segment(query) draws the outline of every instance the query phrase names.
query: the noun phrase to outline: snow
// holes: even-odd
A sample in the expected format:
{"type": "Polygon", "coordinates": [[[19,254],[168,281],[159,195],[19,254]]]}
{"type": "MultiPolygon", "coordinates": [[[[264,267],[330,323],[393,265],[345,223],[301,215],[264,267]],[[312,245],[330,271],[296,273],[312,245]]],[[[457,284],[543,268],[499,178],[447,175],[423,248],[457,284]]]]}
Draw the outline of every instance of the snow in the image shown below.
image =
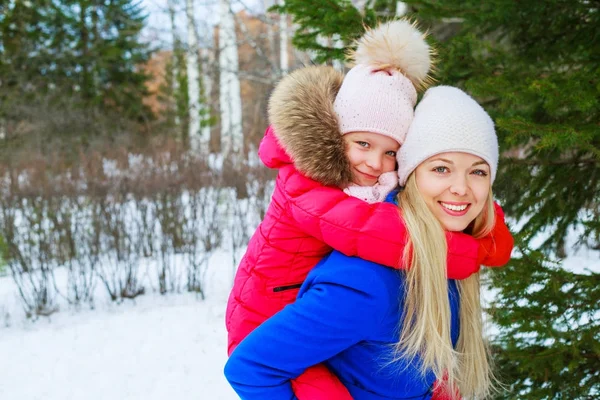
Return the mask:
{"type": "MultiPolygon", "coordinates": [[[[105,295],[97,297],[94,309],[75,310],[63,303],[58,313],[32,321],[26,319],[20,305],[15,286],[9,277],[0,277],[0,399],[19,400],[122,399],[126,400],[201,399],[237,399],[223,376],[223,367],[226,361],[226,333],[224,325],[225,308],[232,280],[234,258],[230,252],[220,251],[213,255],[208,264],[205,301],[189,293],[161,295],[152,289],[135,299],[116,304],[109,301],[105,295]]],[[[568,239],[570,254],[562,266],[579,272],[600,271],[600,252],[572,245],[577,235],[573,232],[568,239]]],[[[156,283],[145,281],[146,288],[156,288],[156,283]]],[[[144,263],[144,268],[155,268],[152,261],[144,263]]],[[[486,291],[484,295],[487,301],[494,292],[486,291]]],[[[59,280],[64,274],[56,273],[59,280]]]]}
{"type": "Polygon", "coordinates": [[[222,370],[226,359],[226,333],[224,323],[225,306],[232,280],[231,254],[221,252],[214,255],[209,264],[206,299],[202,300],[191,294],[171,294],[163,296],[157,293],[149,293],[118,305],[107,301],[98,302],[94,310],[76,310],[64,309],[48,318],[43,318],[35,322],[26,321],[20,309],[14,286],[8,276],[0,279],[0,399],[17,400],[122,399],[126,400],[203,399],[237,399],[223,376],[222,370]]]}

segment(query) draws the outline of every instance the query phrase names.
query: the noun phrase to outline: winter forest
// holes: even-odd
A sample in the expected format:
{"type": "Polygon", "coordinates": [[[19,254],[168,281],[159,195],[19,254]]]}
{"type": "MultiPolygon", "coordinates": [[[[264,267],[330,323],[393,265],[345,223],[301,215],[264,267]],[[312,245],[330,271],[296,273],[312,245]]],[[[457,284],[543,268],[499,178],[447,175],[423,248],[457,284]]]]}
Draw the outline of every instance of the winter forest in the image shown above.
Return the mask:
{"type": "Polygon", "coordinates": [[[257,148],[268,124],[267,105],[275,83],[295,69],[312,64],[327,64],[344,73],[350,67],[345,56],[366,28],[394,18],[408,18],[428,33],[427,42],[436,49],[435,84],[459,86],[475,98],[494,118],[501,154],[494,195],[503,208],[516,245],[507,267],[484,270],[484,303],[494,362],[502,388],[496,399],[596,399],[600,397],[600,32],[599,4],[589,1],[419,0],[0,0],[0,398],[8,400],[57,399],[237,399],[222,374],[227,357],[224,312],[236,269],[250,238],[269,206],[276,172],[265,167],[257,157],[257,148]]]}

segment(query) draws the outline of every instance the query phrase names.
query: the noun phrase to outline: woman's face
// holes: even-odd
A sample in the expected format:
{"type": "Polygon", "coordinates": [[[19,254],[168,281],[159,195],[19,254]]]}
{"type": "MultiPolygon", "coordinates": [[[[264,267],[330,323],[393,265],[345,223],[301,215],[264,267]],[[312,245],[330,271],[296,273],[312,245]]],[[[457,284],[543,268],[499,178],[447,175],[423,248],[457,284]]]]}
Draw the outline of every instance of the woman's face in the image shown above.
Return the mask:
{"type": "Polygon", "coordinates": [[[490,166],[481,158],[471,154],[459,152],[449,152],[433,156],[421,163],[415,170],[416,183],[420,193],[430,209],[446,230],[451,231],[462,231],[482,212],[487,200],[491,185],[490,166]]]}
{"type": "Polygon", "coordinates": [[[369,132],[352,132],[344,135],[343,138],[346,143],[346,153],[352,169],[353,183],[360,186],[372,186],[376,184],[380,175],[386,172],[390,172],[395,169],[396,161],[396,153],[400,146],[398,142],[390,137],[375,133],[369,132]]]}

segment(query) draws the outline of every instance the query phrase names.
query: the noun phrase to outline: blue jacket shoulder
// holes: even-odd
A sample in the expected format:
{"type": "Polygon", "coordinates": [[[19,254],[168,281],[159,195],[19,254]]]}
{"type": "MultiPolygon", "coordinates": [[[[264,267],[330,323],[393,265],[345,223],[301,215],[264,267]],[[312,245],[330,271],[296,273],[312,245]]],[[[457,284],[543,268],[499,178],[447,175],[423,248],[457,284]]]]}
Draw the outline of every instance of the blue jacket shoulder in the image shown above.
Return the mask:
{"type": "Polygon", "coordinates": [[[319,284],[342,286],[349,290],[354,290],[360,293],[367,293],[373,302],[377,303],[381,302],[381,306],[389,305],[390,296],[396,297],[399,292],[403,290],[404,272],[379,264],[359,258],[347,256],[335,250],[325,258],[310,272],[299,293],[298,299],[311,287],[319,284]]]}

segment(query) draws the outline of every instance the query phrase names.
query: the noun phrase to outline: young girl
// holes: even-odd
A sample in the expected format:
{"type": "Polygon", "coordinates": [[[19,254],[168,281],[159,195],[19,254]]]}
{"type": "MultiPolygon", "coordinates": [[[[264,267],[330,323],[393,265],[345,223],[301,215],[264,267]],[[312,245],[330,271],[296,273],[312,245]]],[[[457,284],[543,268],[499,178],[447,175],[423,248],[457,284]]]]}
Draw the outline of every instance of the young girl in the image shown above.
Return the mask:
{"type": "MultiPolygon", "coordinates": [[[[263,221],[251,239],[237,272],[227,308],[228,354],[255,328],[295,299],[308,273],[324,255],[335,249],[349,256],[355,256],[396,268],[404,268],[402,261],[408,234],[397,208],[393,204],[380,203],[396,184],[398,178],[386,181],[395,166],[395,153],[402,143],[413,116],[417,95],[415,87],[421,87],[427,78],[430,63],[429,49],[421,33],[406,21],[395,21],[370,31],[359,41],[355,56],[357,64],[345,77],[328,67],[309,67],[292,73],[279,83],[270,99],[269,116],[274,129],[268,128],[258,153],[266,166],[279,169],[272,201],[263,221]]],[[[480,264],[499,267],[508,261],[512,247],[512,237],[500,218],[493,233],[478,241],[462,233],[448,233],[448,277],[459,279],[465,278],[478,271],[480,264]],[[494,235],[504,238],[495,242],[494,235]]],[[[344,398],[343,389],[322,365],[308,370],[295,381],[298,397],[314,400],[320,398],[319,394],[305,390],[322,388],[328,399],[344,398]]]]}
{"type": "MultiPolygon", "coordinates": [[[[469,398],[483,398],[490,392],[492,375],[482,331],[482,317],[479,299],[479,273],[461,281],[449,280],[446,275],[446,243],[444,231],[466,231],[477,237],[485,236],[494,226],[494,210],[491,187],[497,172],[498,148],[492,120],[475,101],[459,89],[448,87],[437,87],[428,90],[416,110],[414,121],[398,154],[400,184],[404,187],[397,197],[409,235],[405,260],[406,270],[399,272],[359,258],[346,256],[335,251],[311,271],[302,286],[297,300],[258,327],[233,352],[225,368],[226,377],[242,399],[295,399],[290,381],[308,367],[324,362],[339,378],[355,400],[398,399],[431,399],[434,382],[445,382],[437,386],[447,397],[456,397],[458,392],[469,398]]],[[[391,238],[398,231],[386,231],[391,238]]]]}

